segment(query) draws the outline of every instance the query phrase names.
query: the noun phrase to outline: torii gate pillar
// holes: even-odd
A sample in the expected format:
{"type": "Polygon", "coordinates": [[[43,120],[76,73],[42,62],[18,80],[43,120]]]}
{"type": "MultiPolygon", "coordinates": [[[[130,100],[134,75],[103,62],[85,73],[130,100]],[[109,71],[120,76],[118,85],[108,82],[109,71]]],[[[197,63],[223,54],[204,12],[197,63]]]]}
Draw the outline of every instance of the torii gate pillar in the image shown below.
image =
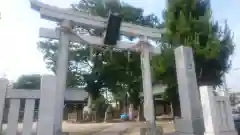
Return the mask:
{"type": "Polygon", "coordinates": [[[66,88],[66,84],[68,68],[68,49],[70,41],[69,37],[69,33],[72,27],[71,26],[71,22],[68,20],[63,20],[61,23],[60,40],[57,53],[57,63],[56,74],[57,78],[56,83],[56,87],[58,91],[57,99],[56,103],[55,124],[55,132],[60,135],[62,132],[62,123],[63,117],[64,99],[64,95],[66,88]]]}
{"type": "Polygon", "coordinates": [[[140,43],[141,47],[141,67],[143,84],[144,102],[144,116],[146,120],[150,127],[150,133],[151,135],[155,135],[156,133],[155,117],[154,108],[153,94],[152,87],[151,69],[150,66],[150,49],[149,51],[150,46],[146,39],[140,39],[139,45],[140,43]]]}

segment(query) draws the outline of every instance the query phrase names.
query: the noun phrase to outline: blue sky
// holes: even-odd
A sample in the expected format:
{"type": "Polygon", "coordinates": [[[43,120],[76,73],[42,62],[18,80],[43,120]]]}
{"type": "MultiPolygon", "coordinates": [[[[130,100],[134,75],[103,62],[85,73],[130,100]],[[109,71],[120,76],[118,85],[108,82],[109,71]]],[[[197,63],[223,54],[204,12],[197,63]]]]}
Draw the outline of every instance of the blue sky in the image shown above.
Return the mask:
{"type": "MultiPolygon", "coordinates": [[[[30,5],[28,0],[0,0],[0,11],[2,17],[0,21],[0,76],[6,75],[9,79],[14,80],[21,74],[42,73],[49,73],[44,64],[41,53],[37,50],[36,45],[37,40],[38,42],[38,28],[43,27],[53,27],[56,25],[54,23],[44,20],[40,19],[39,14],[31,9],[30,5]]],[[[237,45],[240,44],[240,25],[238,25],[240,19],[237,17],[240,13],[239,6],[240,8],[240,0],[212,0],[211,7],[212,5],[214,19],[223,22],[226,18],[230,27],[234,33],[234,40],[236,44],[236,49],[235,53],[233,57],[233,62],[232,69],[240,68],[240,47],[237,45]]],[[[154,13],[160,17],[163,9],[164,9],[166,4],[165,0],[122,0],[137,7],[144,8],[146,13],[154,13]]],[[[236,79],[240,79],[240,70],[231,70],[227,75],[227,79],[228,87],[232,89],[232,91],[240,91],[240,85],[236,79]]],[[[77,0],[39,0],[45,3],[61,7],[69,7],[70,4],[79,1],[77,0]]]]}

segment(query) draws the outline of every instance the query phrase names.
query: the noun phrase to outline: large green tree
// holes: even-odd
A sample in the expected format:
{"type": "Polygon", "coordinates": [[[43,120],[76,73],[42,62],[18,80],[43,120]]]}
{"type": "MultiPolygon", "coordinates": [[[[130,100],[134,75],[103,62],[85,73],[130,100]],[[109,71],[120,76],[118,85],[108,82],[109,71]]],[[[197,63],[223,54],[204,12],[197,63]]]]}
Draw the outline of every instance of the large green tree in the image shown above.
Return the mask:
{"type": "MultiPolygon", "coordinates": [[[[154,58],[154,69],[156,73],[157,71],[156,77],[168,86],[167,94],[169,98],[169,100],[173,101],[175,105],[179,107],[179,103],[178,97],[176,75],[175,67],[174,54],[173,50],[177,47],[181,45],[188,46],[193,49],[198,86],[205,85],[218,86],[222,84],[222,77],[227,71],[231,65],[229,58],[232,54],[234,50],[234,44],[233,44],[231,32],[227,24],[221,28],[217,21],[214,21],[212,17],[210,3],[209,5],[209,0],[167,0],[167,7],[164,13],[164,21],[165,31],[162,36],[162,41],[161,45],[163,50],[161,55],[154,58]]],[[[180,115],[180,113],[177,113],[174,115],[180,115]]],[[[177,110],[179,112],[179,108],[177,110]]]]}
{"type": "MultiPolygon", "coordinates": [[[[113,95],[119,95],[119,91],[122,91],[122,93],[129,93],[129,101],[135,104],[139,104],[139,92],[141,89],[141,80],[140,59],[139,54],[134,52],[130,53],[126,51],[120,50],[116,51],[112,51],[108,48],[96,48],[92,49],[89,45],[76,43],[71,43],[69,47],[69,62],[68,75],[67,82],[68,86],[75,87],[85,87],[85,89],[89,94],[92,100],[93,99],[97,98],[102,91],[107,89],[116,94],[113,95]]],[[[130,22],[135,24],[147,26],[152,27],[161,27],[157,17],[155,15],[151,14],[147,16],[143,16],[143,10],[129,5],[125,3],[120,3],[112,2],[105,5],[103,4],[104,0],[80,0],[80,2],[76,4],[72,4],[72,8],[77,11],[84,12],[103,17],[107,17],[110,10],[113,11],[119,12],[125,22],[130,22]]],[[[55,72],[56,68],[56,61],[58,41],[42,40],[44,41],[40,41],[38,46],[44,56],[44,59],[46,63],[48,68],[55,72]]],[[[88,29],[80,27],[76,27],[75,30],[88,32],[91,35],[97,36],[101,36],[103,31],[98,29],[88,29]]],[[[126,37],[131,40],[136,37],[126,37]]]]}
{"type": "Polygon", "coordinates": [[[17,80],[13,85],[13,88],[18,89],[34,89],[38,90],[40,89],[40,85],[41,77],[39,74],[32,74],[30,75],[24,75],[20,76],[17,80]]]}

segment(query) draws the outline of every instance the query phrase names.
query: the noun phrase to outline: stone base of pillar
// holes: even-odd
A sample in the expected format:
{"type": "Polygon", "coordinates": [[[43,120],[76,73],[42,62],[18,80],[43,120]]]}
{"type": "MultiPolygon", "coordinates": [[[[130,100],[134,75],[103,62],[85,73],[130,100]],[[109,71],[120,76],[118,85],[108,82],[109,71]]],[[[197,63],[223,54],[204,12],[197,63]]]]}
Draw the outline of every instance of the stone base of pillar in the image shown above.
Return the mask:
{"type": "Polygon", "coordinates": [[[227,131],[223,132],[220,132],[220,135],[237,135],[239,134],[235,131],[227,131]]]}
{"type": "Polygon", "coordinates": [[[153,135],[151,134],[158,135],[163,135],[163,128],[161,127],[156,127],[155,124],[152,128],[150,125],[144,125],[144,127],[141,127],[140,130],[140,135],[153,135]],[[155,131],[150,131],[153,129],[155,131]],[[153,132],[155,133],[152,133],[153,132]]]}
{"type": "Polygon", "coordinates": [[[223,132],[218,133],[220,134],[212,133],[206,133],[205,131],[204,135],[237,135],[239,134],[235,131],[227,131],[223,132]]]}
{"type": "Polygon", "coordinates": [[[210,132],[212,133],[206,133],[205,131],[204,135],[217,135],[217,134],[210,132]]]}
{"type": "Polygon", "coordinates": [[[175,128],[178,135],[203,135],[204,133],[204,125],[203,120],[202,118],[198,118],[190,120],[185,119],[181,118],[179,119],[175,119],[175,128]]]}
{"type": "Polygon", "coordinates": [[[196,135],[192,133],[186,133],[176,132],[172,135],[196,135]]]}

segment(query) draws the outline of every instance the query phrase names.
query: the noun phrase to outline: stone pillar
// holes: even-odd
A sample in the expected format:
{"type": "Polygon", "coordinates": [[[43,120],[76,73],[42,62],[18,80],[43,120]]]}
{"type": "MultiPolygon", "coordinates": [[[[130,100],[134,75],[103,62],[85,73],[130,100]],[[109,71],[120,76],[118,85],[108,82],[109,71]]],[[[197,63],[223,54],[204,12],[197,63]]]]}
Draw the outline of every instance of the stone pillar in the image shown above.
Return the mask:
{"type": "Polygon", "coordinates": [[[230,102],[228,94],[225,98],[225,102],[226,100],[225,105],[225,110],[227,115],[226,116],[227,122],[226,122],[228,126],[227,125],[228,129],[227,134],[224,135],[237,135],[237,132],[235,128],[234,119],[232,116],[233,116],[232,112],[232,108],[230,102]]]}
{"type": "Polygon", "coordinates": [[[8,85],[9,81],[7,79],[1,78],[0,79],[0,133],[2,133],[2,124],[4,123],[1,123],[5,121],[2,121],[6,118],[7,118],[5,113],[4,112],[6,111],[5,104],[5,98],[7,93],[8,85]]]}
{"type": "Polygon", "coordinates": [[[204,135],[237,135],[237,133],[235,129],[234,124],[232,113],[231,106],[229,103],[229,101],[228,96],[214,96],[213,91],[214,90],[213,87],[209,86],[202,86],[201,88],[200,86],[201,102],[202,102],[204,121],[205,131],[204,135]]]}
{"type": "Polygon", "coordinates": [[[57,60],[57,65],[56,74],[57,78],[56,83],[56,87],[59,92],[56,93],[60,95],[57,95],[57,98],[58,96],[56,103],[57,103],[56,107],[56,111],[57,111],[55,116],[56,121],[55,128],[57,132],[61,133],[62,129],[63,110],[64,106],[64,95],[66,88],[66,83],[68,67],[68,47],[70,42],[69,37],[69,30],[71,30],[71,25],[70,21],[66,20],[63,20],[60,25],[61,26],[60,37],[60,43],[58,47],[57,60]]]}
{"type": "Polygon", "coordinates": [[[55,128],[55,115],[57,114],[56,111],[56,105],[58,104],[56,99],[58,98],[57,93],[59,92],[56,88],[56,77],[51,75],[47,75],[49,76],[43,76],[41,80],[41,89],[39,111],[39,117],[37,125],[37,135],[59,135],[61,134],[57,134],[55,128]]]}
{"type": "Polygon", "coordinates": [[[146,120],[151,126],[150,134],[155,134],[156,132],[155,118],[154,113],[154,102],[153,98],[152,83],[151,73],[150,62],[150,46],[146,39],[145,39],[141,37],[140,39],[141,49],[141,67],[143,83],[144,102],[144,116],[146,120]]]}
{"type": "Polygon", "coordinates": [[[204,131],[203,117],[201,104],[200,97],[198,90],[197,80],[196,77],[194,60],[193,56],[192,49],[188,47],[181,46],[175,49],[175,58],[177,74],[178,88],[180,102],[181,112],[181,118],[175,120],[176,133],[177,132],[178,132],[182,135],[203,135],[204,131]]]}
{"type": "Polygon", "coordinates": [[[216,111],[216,105],[213,93],[213,89],[207,86],[203,86],[199,88],[201,89],[200,90],[201,100],[203,110],[204,122],[205,131],[204,135],[219,135],[219,133],[218,118],[215,116],[217,115],[216,111]]]}

